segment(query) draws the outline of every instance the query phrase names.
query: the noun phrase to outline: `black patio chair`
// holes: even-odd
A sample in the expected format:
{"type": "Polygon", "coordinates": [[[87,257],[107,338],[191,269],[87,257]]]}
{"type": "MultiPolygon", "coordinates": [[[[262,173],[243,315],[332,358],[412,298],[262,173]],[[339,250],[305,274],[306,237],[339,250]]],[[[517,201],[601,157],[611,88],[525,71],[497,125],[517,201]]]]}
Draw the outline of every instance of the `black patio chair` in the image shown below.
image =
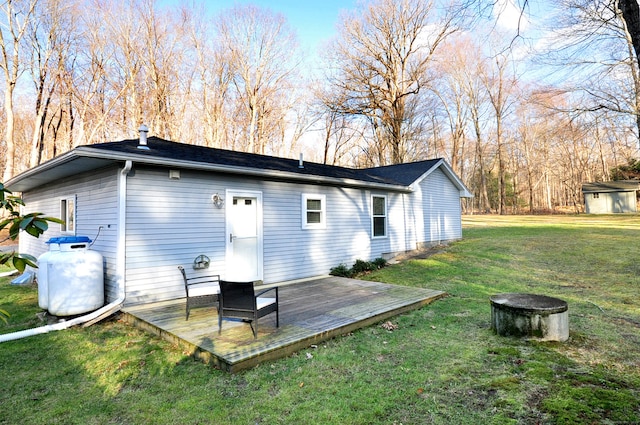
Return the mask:
{"type": "Polygon", "coordinates": [[[178,266],[179,269],[183,277],[186,295],[186,320],[190,319],[189,318],[191,308],[209,306],[219,304],[219,297],[220,289],[219,284],[220,280],[219,275],[195,276],[188,278],[184,269],[182,266],[178,266]]]}
{"type": "Polygon", "coordinates": [[[276,313],[276,327],[279,327],[279,309],[278,288],[274,287],[255,293],[253,282],[231,282],[220,280],[220,287],[219,312],[218,316],[219,326],[219,334],[221,334],[223,319],[240,319],[245,322],[249,323],[255,339],[257,339],[258,325],[258,319],[274,312],[276,313]],[[266,297],[263,295],[271,291],[275,291],[275,297],[266,297]]]}

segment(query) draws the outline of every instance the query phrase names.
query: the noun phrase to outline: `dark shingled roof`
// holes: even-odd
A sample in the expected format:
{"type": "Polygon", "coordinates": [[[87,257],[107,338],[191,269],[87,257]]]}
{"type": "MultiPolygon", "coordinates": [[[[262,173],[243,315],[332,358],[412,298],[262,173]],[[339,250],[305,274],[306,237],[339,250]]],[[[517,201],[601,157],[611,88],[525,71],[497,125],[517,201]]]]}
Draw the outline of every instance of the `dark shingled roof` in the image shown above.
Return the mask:
{"type": "Polygon", "coordinates": [[[431,159],[422,161],[402,164],[385,166],[361,170],[361,171],[374,174],[379,177],[397,181],[401,185],[409,186],[425,173],[441,161],[441,159],[431,159]]]}
{"type": "Polygon", "coordinates": [[[438,163],[441,159],[435,159],[404,164],[364,169],[355,169],[321,164],[305,161],[304,168],[300,168],[298,160],[226,150],[169,141],[156,137],[149,137],[147,142],[148,150],[138,149],[139,139],[130,139],[117,142],[110,142],[83,146],[87,148],[119,153],[145,156],[227,166],[251,168],[292,173],[304,175],[357,180],[366,182],[408,186],[438,163]]]}
{"type": "Polygon", "coordinates": [[[295,182],[388,190],[403,192],[411,192],[415,183],[435,169],[441,169],[459,191],[461,197],[469,197],[473,196],[454,172],[443,159],[435,159],[410,163],[363,169],[357,169],[327,165],[306,161],[301,168],[298,159],[291,159],[226,150],[169,141],[156,137],[148,137],[145,149],[140,149],[140,140],[136,138],[113,142],[79,146],[72,150],[43,163],[16,176],[4,184],[13,192],[25,192],[54,181],[127,161],[131,161],[138,166],[144,164],[163,167],[174,167],[240,175],[295,182]]]}
{"type": "Polygon", "coordinates": [[[622,180],[620,181],[594,182],[590,183],[584,183],[582,186],[582,193],[607,192],[614,192],[635,191],[640,190],[640,181],[636,180],[622,180]]]}

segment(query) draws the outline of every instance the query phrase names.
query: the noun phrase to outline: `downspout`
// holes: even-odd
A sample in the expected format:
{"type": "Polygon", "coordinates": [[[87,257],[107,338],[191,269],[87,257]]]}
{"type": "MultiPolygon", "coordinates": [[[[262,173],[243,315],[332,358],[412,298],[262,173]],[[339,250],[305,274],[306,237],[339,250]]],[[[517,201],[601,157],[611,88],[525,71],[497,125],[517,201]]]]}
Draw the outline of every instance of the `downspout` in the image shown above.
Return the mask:
{"type": "Polygon", "coordinates": [[[126,207],[126,185],[127,175],[132,167],[132,161],[127,160],[124,167],[120,172],[118,178],[118,227],[116,268],[118,279],[119,295],[116,300],[87,315],[77,317],[67,321],[62,321],[58,323],[6,334],[0,335],[0,343],[25,338],[31,336],[48,333],[52,331],[64,330],[74,326],[83,324],[88,326],[120,310],[125,300],[126,295],[125,280],[125,229],[126,207]]]}

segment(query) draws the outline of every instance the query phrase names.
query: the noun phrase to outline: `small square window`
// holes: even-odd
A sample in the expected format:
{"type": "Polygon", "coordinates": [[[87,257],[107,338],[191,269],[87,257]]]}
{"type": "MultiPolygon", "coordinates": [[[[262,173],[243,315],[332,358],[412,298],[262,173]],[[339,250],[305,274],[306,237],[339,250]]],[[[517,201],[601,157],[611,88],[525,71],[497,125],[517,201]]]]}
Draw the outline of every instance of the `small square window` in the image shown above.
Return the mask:
{"type": "Polygon", "coordinates": [[[326,228],[326,199],[325,195],[318,195],[302,194],[302,229],[309,229],[326,228]]]}
{"type": "Polygon", "coordinates": [[[75,233],[75,222],[76,206],[75,197],[61,199],[60,204],[60,218],[64,223],[61,224],[60,231],[67,233],[75,233]]]}
{"type": "Polygon", "coordinates": [[[599,197],[599,193],[593,193],[593,197],[594,199],[598,199],[599,197]]]}
{"type": "Polygon", "coordinates": [[[387,217],[386,196],[372,196],[372,235],[374,238],[379,237],[385,237],[387,234],[386,229],[387,217]]]}

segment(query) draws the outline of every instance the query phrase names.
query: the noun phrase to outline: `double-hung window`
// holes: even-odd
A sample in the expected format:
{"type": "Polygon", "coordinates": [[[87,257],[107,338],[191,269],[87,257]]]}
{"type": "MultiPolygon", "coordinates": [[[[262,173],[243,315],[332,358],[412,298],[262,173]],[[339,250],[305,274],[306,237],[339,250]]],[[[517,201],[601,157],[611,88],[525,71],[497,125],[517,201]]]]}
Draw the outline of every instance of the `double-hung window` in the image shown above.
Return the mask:
{"type": "Polygon", "coordinates": [[[75,234],[76,203],[75,195],[74,197],[64,198],[60,200],[60,218],[63,222],[60,226],[60,231],[67,233],[75,234]]]}
{"type": "Polygon", "coordinates": [[[372,199],[372,235],[374,238],[379,237],[387,237],[387,209],[386,196],[373,195],[371,199],[372,199]]]}
{"type": "Polygon", "coordinates": [[[302,229],[322,229],[326,228],[326,196],[322,195],[302,194],[302,229]]]}

